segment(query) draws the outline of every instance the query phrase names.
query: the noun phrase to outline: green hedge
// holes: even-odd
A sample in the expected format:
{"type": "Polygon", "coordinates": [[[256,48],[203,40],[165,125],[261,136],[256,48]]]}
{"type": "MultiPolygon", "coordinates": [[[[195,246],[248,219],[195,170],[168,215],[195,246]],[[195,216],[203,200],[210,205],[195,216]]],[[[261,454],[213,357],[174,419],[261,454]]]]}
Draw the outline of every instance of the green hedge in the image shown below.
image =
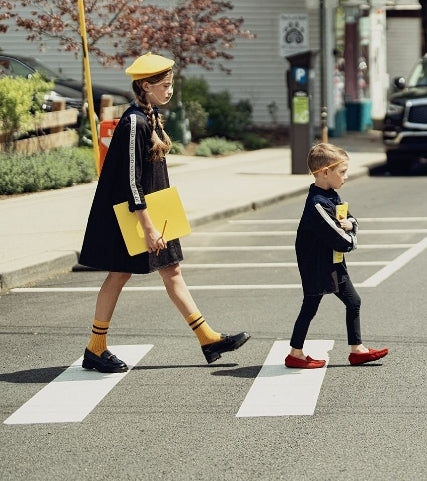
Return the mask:
{"type": "Polygon", "coordinates": [[[209,86],[206,80],[201,77],[191,77],[189,78],[184,78],[182,84],[182,100],[186,110],[186,115],[189,120],[190,128],[195,140],[210,136],[213,137],[221,137],[233,140],[240,140],[244,132],[250,129],[252,122],[252,105],[248,99],[235,102],[232,101],[231,94],[227,91],[223,91],[214,93],[209,91],[209,86]]]}
{"type": "Polygon", "coordinates": [[[196,150],[195,155],[200,156],[208,157],[225,155],[238,152],[243,150],[243,146],[240,142],[234,141],[229,141],[223,138],[213,137],[202,140],[196,150]]]}
{"type": "Polygon", "coordinates": [[[26,155],[14,153],[0,154],[0,194],[6,195],[60,188],[70,186],[75,184],[91,182],[96,176],[93,150],[88,148],[61,148],[38,154],[26,155]]]}

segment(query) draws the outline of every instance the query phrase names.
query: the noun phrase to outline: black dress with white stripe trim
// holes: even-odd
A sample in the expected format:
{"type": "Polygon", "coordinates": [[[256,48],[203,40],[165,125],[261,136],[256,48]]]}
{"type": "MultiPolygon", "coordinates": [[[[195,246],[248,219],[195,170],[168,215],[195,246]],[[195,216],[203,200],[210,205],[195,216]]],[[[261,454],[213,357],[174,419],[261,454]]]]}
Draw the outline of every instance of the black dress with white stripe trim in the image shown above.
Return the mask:
{"type": "Polygon", "coordinates": [[[113,209],[113,205],[127,200],[131,211],[147,208],[144,195],[169,187],[169,179],[166,160],[150,161],[151,132],[146,116],[134,102],[124,113],[114,131],[98,182],[88,220],[79,262],[83,265],[100,270],[144,274],[178,263],[183,259],[180,243],[178,239],[167,242],[167,248],[160,251],[158,256],[154,253],[144,253],[134,256],[128,255],[113,209]]]}

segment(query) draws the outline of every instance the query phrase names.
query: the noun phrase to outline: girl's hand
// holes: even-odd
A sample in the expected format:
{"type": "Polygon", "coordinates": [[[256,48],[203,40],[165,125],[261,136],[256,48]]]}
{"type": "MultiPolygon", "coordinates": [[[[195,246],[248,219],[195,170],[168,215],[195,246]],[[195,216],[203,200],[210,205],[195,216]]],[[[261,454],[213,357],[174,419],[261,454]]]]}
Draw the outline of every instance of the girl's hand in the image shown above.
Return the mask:
{"type": "Polygon", "coordinates": [[[158,230],[154,228],[144,232],[144,236],[146,243],[148,252],[151,253],[166,248],[166,241],[158,230]]]}
{"type": "Polygon", "coordinates": [[[135,211],[144,232],[144,236],[147,247],[147,251],[150,253],[157,252],[162,249],[165,249],[167,243],[160,232],[156,228],[152,222],[147,209],[140,210],[135,211]]]}

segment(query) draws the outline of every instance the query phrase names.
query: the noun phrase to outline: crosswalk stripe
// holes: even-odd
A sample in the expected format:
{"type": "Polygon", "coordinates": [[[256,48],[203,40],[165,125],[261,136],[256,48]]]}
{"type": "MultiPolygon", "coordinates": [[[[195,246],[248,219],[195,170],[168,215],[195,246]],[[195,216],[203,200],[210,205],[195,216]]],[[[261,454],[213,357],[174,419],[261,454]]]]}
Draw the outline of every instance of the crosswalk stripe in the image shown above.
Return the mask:
{"type": "MultiPolygon", "coordinates": [[[[427,217],[390,217],[368,218],[358,217],[358,222],[361,224],[367,222],[379,223],[402,222],[423,222],[427,221],[427,217]]],[[[227,221],[230,224],[251,224],[255,225],[260,224],[277,224],[298,223],[300,220],[300,218],[288,219],[231,219],[227,221]]]]}
{"type": "MultiPolygon", "coordinates": [[[[256,231],[221,231],[217,232],[207,231],[208,232],[198,231],[192,232],[192,237],[207,237],[211,238],[218,237],[243,237],[247,238],[252,237],[267,237],[296,236],[296,230],[284,231],[275,231],[264,231],[260,232],[256,231]]],[[[423,234],[427,233],[427,229],[421,228],[391,229],[364,229],[358,228],[358,235],[365,234],[365,235],[372,234],[376,235],[381,234],[423,234]]]]}
{"type": "MultiPolygon", "coordinates": [[[[265,252],[278,251],[294,251],[296,246],[290,245],[264,245],[260,246],[256,245],[252,246],[185,246],[185,252],[246,252],[261,251],[265,252]]],[[[394,243],[392,244],[362,244],[357,247],[358,250],[374,250],[404,249],[411,248],[414,244],[405,243],[399,244],[394,243]]]]}
{"type": "Polygon", "coordinates": [[[375,287],[396,272],[421,253],[427,248],[427,237],[426,237],[390,262],[384,267],[362,283],[362,287],[375,287]]]}
{"type": "MultiPolygon", "coordinates": [[[[96,371],[84,370],[81,366],[82,361],[81,357],[4,421],[5,424],[24,424],[81,422],[112,389],[121,380],[127,375],[129,371],[124,373],[103,374],[96,371]]],[[[111,351],[126,362],[130,370],[135,365],[149,352],[153,345],[124,345],[120,346],[111,346],[111,351]]]]}
{"type": "MultiPolygon", "coordinates": [[[[284,366],[284,359],[289,351],[289,341],[275,341],[258,375],[247,394],[238,412],[236,417],[257,417],[303,415],[313,415],[326,371],[326,367],[318,369],[289,369],[284,366]]],[[[334,340],[307,340],[304,345],[304,350],[313,358],[329,360],[327,352],[333,348],[334,340]]]]}

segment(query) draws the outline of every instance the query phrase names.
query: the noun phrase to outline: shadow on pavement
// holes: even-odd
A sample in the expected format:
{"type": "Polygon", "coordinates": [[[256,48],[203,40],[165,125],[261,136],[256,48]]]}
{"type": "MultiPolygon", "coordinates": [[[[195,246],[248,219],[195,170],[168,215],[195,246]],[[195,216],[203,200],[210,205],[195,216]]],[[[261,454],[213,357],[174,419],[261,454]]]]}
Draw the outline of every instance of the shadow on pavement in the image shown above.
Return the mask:
{"type": "Polygon", "coordinates": [[[263,366],[248,366],[239,368],[213,372],[212,375],[217,376],[226,376],[240,378],[249,378],[253,379],[257,377],[262,367],[263,366]]]}
{"type": "Polygon", "coordinates": [[[427,176],[427,162],[423,162],[414,162],[408,170],[408,172],[406,173],[395,174],[391,173],[386,163],[375,166],[369,169],[369,175],[373,177],[404,177],[423,176],[427,176]]]}
{"type": "Polygon", "coordinates": [[[65,371],[69,366],[56,366],[58,367],[53,367],[33,369],[26,370],[0,374],[0,382],[7,382],[20,384],[21,383],[36,383],[49,383],[65,371]]]}

